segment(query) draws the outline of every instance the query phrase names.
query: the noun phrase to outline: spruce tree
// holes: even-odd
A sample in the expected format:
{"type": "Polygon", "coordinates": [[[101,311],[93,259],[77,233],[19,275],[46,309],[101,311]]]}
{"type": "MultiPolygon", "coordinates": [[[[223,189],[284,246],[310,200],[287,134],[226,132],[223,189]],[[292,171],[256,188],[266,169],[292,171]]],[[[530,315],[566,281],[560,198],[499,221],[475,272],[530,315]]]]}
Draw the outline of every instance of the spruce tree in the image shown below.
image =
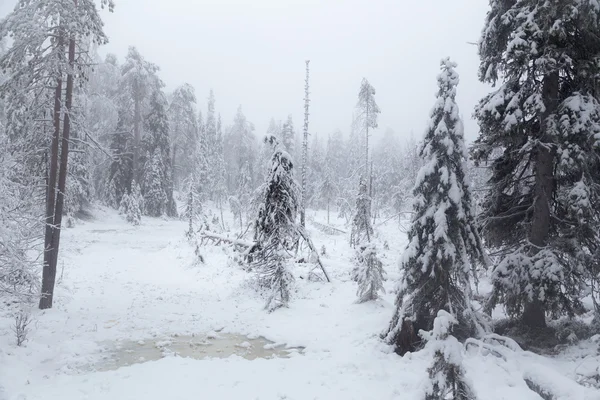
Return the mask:
{"type": "Polygon", "coordinates": [[[276,138],[272,136],[267,139],[275,148],[272,158],[272,165],[266,181],[257,191],[257,218],[254,224],[254,240],[256,244],[251,255],[253,265],[258,272],[260,284],[270,291],[265,309],[272,311],[277,308],[287,306],[290,296],[290,287],[293,282],[293,276],[288,268],[291,251],[297,240],[298,234],[298,228],[295,222],[299,205],[300,189],[293,176],[293,162],[288,152],[278,143],[276,138]]]}
{"type": "Polygon", "coordinates": [[[294,154],[295,146],[295,133],[293,121],[291,115],[289,115],[286,122],[283,124],[282,131],[282,143],[285,149],[290,155],[294,154]]]}
{"type": "Polygon", "coordinates": [[[441,72],[438,76],[439,88],[435,105],[431,113],[431,120],[420,153],[425,163],[418,174],[414,191],[413,215],[411,227],[408,236],[409,242],[403,255],[401,263],[404,273],[396,301],[396,309],[387,334],[387,341],[395,346],[399,354],[414,350],[419,341],[416,333],[421,330],[430,331],[433,327],[433,322],[439,310],[444,310],[456,316],[458,323],[456,332],[459,339],[463,339],[475,333],[479,323],[471,304],[469,273],[473,268],[486,262],[485,254],[476,228],[469,189],[465,181],[463,165],[467,155],[463,137],[463,127],[455,97],[459,78],[455,70],[456,64],[445,58],[441,63],[441,72]]]}
{"type": "Polygon", "coordinates": [[[376,91],[374,87],[370,84],[366,78],[363,78],[358,97],[358,101],[356,107],[358,111],[357,117],[360,124],[360,129],[364,131],[364,149],[365,155],[363,167],[363,177],[367,180],[367,184],[369,187],[369,131],[378,127],[378,114],[381,112],[374,98],[376,91]]]}
{"type": "Polygon", "coordinates": [[[492,275],[493,290],[487,307],[491,309],[497,304],[503,304],[510,316],[518,319],[526,328],[545,328],[547,315],[573,314],[581,305],[581,300],[591,280],[598,279],[594,258],[600,243],[600,107],[596,83],[600,77],[600,9],[596,0],[526,0],[520,1],[492,0],[479,46],[480,59],[480,81],[499,86],[481,101],[475,111],[481,131],[472,154],[477,162],[489,162],[492,175],[489,184],[490,189],[482,203],[483,237],[499,258],[492,275]]]}
{"type": "Polygon", "coordinates": [[[426,347],[433,355],[433,365],[428,369],[429,379],[424,398],[426,400],[475,400],[476,398],[473,390],[470,384],[465,377],[465,371],[462,365],[462,356],[463,346],[455,337],[451,335],[453,327],[458,322],[455,317],[443,310],[439,310],[433,324],[433,329],[429,332],[423,331],[420,333],[427,342],[426,347]]]}
{"type": "Polygon", "coordinates": [[[352,222],[352,226],[350,238],[350,242],[351,246],[356,247],[362,243],[370,242],[373,235],[373,229],[371,223],[371,209],[370,211],[371,201],[368,192],[366,180],[362,177],[359,184],[359,189],[356,201],[355,211],[352,222]]]}
{"type": "Polygon", "coordinates": [[[185,84],[177,88],[172,94],[168,110],[171,140],[171,158],[172,164],[171,169],[174,187],[180,189],[180,185],[182,180],[190,175],[194,169],[194,157],[197,150],[198,142],[198,122],[196,118],[196,97],[194,88],[190,84],[185,84]]]}
{"type": "Polygon", "coordinates": [[[116,209],[120,205],[122,197],[131,190],[131,183],[133,179],[133,154],[130,145],[130,133],[125,130],[124,113],[120,110],[116,130],[110,136],[110,149],[112,158],[106,183],[108,187],[105,201],[110,206],[116,209]]]}
{"type": "Polygon", "coordinates": [[[166,110],[166,100],[162,91],[155,91],[151,96],[148,113],[145,118],[144,127],[147,133],[144,139],[143,146],[146,151],[146,156],[144,160],[143,174],[144,184],[142,188],[145,204],[145,211],[148,215],[157,217],[164,215],[173,217],[177,215],[176,207],[173,195],[173,186],[171,170],[169,128],[166,110]]]}

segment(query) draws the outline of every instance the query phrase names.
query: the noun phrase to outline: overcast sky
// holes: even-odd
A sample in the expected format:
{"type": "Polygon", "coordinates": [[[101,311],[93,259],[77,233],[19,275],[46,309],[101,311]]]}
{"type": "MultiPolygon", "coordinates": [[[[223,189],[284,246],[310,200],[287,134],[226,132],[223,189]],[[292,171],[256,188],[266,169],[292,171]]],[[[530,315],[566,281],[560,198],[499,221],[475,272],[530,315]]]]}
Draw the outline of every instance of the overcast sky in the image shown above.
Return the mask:
{"type": "MultiPolygon", "coordinates": [[[[347,134],[362,77],[366,77],[377,90],[376,99],[382,111],[379,123],[379,133],[390,127],[400,135],[422,137],[433,103],[440,58],[450,56],[457,62],[461,80],[457,98],[465,121],[467,141],[477,136],[477,125],[471,118],[474,105],[489,90],[477,80],[478,59],[476,46],[468,43],[478,41],[487,8],[487,1],[479,0],[135,0],[116,0],[115,13],[102,12],[110,42],[100,53],[113,52],[122,61],[129,45],[135,45],[146,58],[160,66],[160,75],[170,90],[185,82],[195,86],[201,109],[205,109],[209,88],[215,91],[217,111],[222,114],[224,124],[229,125],[240,103],[248,119],[255,124],[257,136],[263,134],[271,117],[282,119],[292,113],[296,128],[300,130],[303,118],[304,60],[310,59],[311,87],[310,132],[324,136],[339,128],[347,134]]],[[[0,16],[8,12],[16,0],[0,0],[0,16]]]]}

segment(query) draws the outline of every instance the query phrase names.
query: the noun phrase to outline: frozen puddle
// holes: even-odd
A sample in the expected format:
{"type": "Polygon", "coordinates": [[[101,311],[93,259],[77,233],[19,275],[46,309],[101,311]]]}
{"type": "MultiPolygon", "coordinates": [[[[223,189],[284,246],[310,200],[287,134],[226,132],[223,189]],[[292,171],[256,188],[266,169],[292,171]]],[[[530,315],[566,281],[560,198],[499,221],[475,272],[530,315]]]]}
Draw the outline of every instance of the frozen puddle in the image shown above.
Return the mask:
{"type": "Polygon", "coordinates": [[[284,344],[277,344],[262,337],[252,338],[242,335],[218,333],[204,336],[177,336],[162,340],[154,338],[146,340],[134,341],[125,340],[112,342],[101,342],[105,349],[104,358],[90,368],[97,371],[115,370],[121,367],[160,359],[169,356],[179,356],[197,359],[214,358],[226,358],[232,355],[236,355],[249,360],[260,358],[266,359],[273,358],[289,358],[291,354],[301,354],[304,347],[288,347],[284,344]]]}

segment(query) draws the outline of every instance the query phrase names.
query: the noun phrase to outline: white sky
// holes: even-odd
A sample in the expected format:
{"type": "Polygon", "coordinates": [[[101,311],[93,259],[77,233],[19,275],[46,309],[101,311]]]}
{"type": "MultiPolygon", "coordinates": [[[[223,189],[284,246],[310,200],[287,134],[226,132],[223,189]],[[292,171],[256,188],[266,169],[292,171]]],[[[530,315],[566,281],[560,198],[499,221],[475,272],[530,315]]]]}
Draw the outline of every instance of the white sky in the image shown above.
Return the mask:
{"type": "MultiPolygon", "coordinates": [[[[465,123],[467,141],[477,136],[477,125],[471,118],[474,105],[489,90],[477,80],[478,59],[476,46],[468,43],[478,41],[487,8],[487,1],[477,0],[141,0],[116,0],[115,13],[101,12],[111,43],[101,50],[102,54],[113,52],[122,61],[129,45],[135,45],[146,58],[160,66],[160,75],[170,90],[187,81],[195,87],[201,108],[205,109],[209,88],[215,89],[216,108],[222,115],[224,124],[230,123],[240,103],[249,120],[255,124],[257,136],[263,134],[271,117],[282,120],[291,112],[297,130],[301,129],[303,114],[304,59],[311,59],[311,88],[310,131],[324,137],[337,128],[348,132],[361,78],[366,77],[377,90],[376,99],[382,111],[379,123],[379,133],[391,126],[399,135],[408,136],[412,130],[417,138],[423,134],[434,99],[439,62],[442,57],[451,56],[457,63],[461,78],[458,100],[465,123]]],[[[0,15],[6,15],[16,0],[0,0],[0,15]]]]}

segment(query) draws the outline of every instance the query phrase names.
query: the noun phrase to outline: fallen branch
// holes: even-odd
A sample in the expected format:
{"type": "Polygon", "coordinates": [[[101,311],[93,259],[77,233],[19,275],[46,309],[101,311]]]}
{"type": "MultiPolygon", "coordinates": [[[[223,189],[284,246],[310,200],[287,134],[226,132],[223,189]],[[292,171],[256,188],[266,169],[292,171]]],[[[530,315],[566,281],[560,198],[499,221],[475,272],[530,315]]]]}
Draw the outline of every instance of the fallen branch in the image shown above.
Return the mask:
{"type": "Polygon", "coordinates": [[[246,240],[230,238],[224,235],[219,234],[208,231],[202,231],[197,234],[201,245],[210,242],[215,245],[227,244],[232,245],[238,247],[244,248],[244,249],[253,247],[255,243],[251,241],[246,241],[246,240]]]}
{"type": "Polygon", "coordinates": [[[347,234],[347,232],[343,230],[330,226],[331,225],[322,224],[311,219],[310,221],[316,228],[324,233],[331,235],[347,234]]]}
{"type": "Polygon", "coordinates": [[[301,237],[305,241],[309,248],[313,253],[316,258],[317,263],[321,269],[324,275],[328,282],[332,282],[331,281],[327,272],[320,259],[318,252],[309,236],[303,228],[299,227],[298,232],[301,237]]]}

